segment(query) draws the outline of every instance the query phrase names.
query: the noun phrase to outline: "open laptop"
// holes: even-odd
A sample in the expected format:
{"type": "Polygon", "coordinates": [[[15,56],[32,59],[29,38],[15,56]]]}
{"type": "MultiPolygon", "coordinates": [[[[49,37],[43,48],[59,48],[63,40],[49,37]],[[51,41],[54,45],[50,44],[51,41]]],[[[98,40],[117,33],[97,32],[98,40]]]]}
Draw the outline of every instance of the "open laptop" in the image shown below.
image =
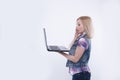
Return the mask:
{"type": "Polygon", "coordinates": [[[63,46],[48,45],[47,42],[47,38],[45,28],[43,28],[44,33],[45,43],[47,50],[49,51],[62,52],[69,52],[69,49],[63,46]]]}

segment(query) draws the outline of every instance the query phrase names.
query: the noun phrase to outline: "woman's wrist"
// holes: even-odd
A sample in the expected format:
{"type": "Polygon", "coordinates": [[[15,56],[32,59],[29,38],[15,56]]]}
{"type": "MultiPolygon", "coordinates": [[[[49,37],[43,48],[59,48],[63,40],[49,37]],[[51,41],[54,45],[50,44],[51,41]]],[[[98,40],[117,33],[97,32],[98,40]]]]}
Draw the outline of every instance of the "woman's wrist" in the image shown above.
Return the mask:
{"type": "Polygon", "coordinates": [[[75,35],[73,39],[74,40],[76,40],[78,36],[79,35],[75,35]]]}

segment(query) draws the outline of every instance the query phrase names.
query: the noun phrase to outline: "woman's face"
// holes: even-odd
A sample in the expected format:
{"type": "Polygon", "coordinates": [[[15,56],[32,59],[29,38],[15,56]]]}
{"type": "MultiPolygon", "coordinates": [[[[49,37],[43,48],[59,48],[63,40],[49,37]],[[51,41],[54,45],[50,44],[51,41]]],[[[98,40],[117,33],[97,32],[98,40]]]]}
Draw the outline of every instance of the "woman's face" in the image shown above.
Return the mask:
{"type": "Polygon", "coordinates": [[[79,20],[81,19],[77,20],[76,27],[76,31],[78,34],[82,34],[84,32],[84,28],[81,20],[79,20]]]}

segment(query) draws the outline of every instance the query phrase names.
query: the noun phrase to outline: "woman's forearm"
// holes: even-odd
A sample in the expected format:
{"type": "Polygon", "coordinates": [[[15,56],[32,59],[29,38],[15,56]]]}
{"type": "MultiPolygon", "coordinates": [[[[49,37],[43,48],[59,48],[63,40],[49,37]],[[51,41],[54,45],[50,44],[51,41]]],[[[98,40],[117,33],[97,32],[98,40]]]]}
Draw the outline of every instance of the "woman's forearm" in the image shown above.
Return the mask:
{"type": "Polygon", "coordinates": [[[59,53],[69,60],[75,63],[77,62],[75,56],[73,56],[63,52],[59,52],[59,53]]]}
{"type": "Polygon", "coordinates": [[[69,46],[70,49],[71,47],[74,43],[74,41],[79,37],[77,36],[81,35],[76,32],[72,41],[69,46]]]}
{"type": "Polygon", "coordinates": [[[74,42],[76,39],[75,37],[70,44],[69,47],[70,49],[71,47],[74,43],[74,42]]]}

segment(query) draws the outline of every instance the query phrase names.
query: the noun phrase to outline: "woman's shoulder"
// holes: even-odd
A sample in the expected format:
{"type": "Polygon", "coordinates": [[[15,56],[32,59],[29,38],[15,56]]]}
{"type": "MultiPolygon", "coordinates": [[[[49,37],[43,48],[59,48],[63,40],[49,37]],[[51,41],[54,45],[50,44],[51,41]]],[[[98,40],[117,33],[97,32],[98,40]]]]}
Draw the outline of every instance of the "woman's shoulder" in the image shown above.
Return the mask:
{"type": "Polygon", "coordinates": [[[89,39],[84,37],[83,37],[78,40],[79,42],[88,44],[89,39]]]}
{"type": "Polygon", "coordinates": [[[87,49],[89,44],[86,38],[84,37],[80,38],[78,41],[78,45],[84,47],[86,49],[87,49]]]}
{"type": "Polygon", "coordinates": [[[90,40],[87,36],[83,36],[81,37],[80,35],[79,40],[79,41],[86,42],[88,42],[90,40]]]}

